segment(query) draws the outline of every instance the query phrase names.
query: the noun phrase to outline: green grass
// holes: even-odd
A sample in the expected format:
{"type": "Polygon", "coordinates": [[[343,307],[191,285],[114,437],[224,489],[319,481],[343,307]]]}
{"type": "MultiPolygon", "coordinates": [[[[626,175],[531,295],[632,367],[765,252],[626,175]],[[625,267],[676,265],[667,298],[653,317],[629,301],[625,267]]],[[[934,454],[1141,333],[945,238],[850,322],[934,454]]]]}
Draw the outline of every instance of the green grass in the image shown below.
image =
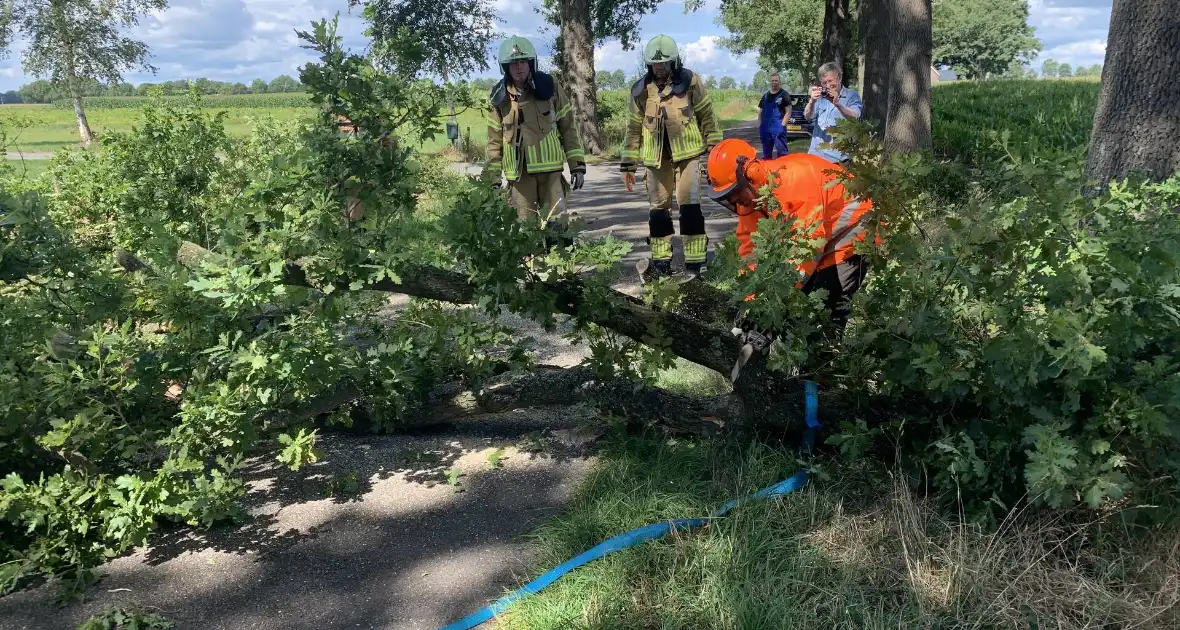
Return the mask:
{"type": "MultiPolygon", "coordinates": [[[[0,107],[0,123],[9,133],[9,151],[52,153],[66,147],[81,147],[77,125],[72,111],[58,108],[51,105],[10,105],[0,107]]],[[[211,108],[207,111],[226,111],[225,128],[230,137],[247,137],[251,131],[251,118],[269,116],[282,123],[302,121],[311,117],[315,111],[305,107],[266,108],[252,107],[230,108],[211,108]]],[[[113,131],[127,131],[142,122],[141,110],[132,108],[96,108],[86,112],[92,129],[98,135],[113,131]]],[[[481,111],[468,110],[459,115],[460,131],[470,126],[473,137],[482,141],[486,132],[481,111]]],[[[421,144],[424,151],[434,152],[450,144],[443,133],[445,119],[437,122],[438,136],[421,144]]]]}
{"type": "MultiPolygon", "coordinates": [[[[77,124],[72,111],[58,108],[48,105],[13,105],[0,107],[0,122],[9,132],[9,151],[38,152],[54,152],[62,148],[80,146],[77,124]]],[[[226,110],[225,128],[231,136],[244,137],[250,133],[251,125],[250,118],[269,115],[281,122],[291,122],[310,116],[313,110],[306,108],[239,108],[226,110]]],[[[86,112],[92,130],[99,135],[112,131],[128,131],[143,121],[141,111],[137,109],[96,109],[86,112]]]]}
{"type": "Polygon", "coordinates": [[[4,179],[10,183],[23,184],[21,185],[30,184],[48,170],[50,164],[50,160],[33,160],[9,159],[6,164],[10,170],[4,179]]]}
{"type": "Polygon", "coordinates": [[[661,371],[657,377],[655,385],[663,389],[686,395],[709,396],[723,394],[732,390],[732,386],[724,376],[717,372],[681,358],[677,356],[674,368],[661,371]]]}
{"type": "MultiPolygon", "coordinates": [[[[866,461],[849,467],[826,462],[827,473],[797,493],[776,500],[746,504],[705,529],[643,544],[581,567],[541,593],[510,608],[498,628],[731,628],[735,629],[1020,628],[1180,627],[1180,600],[1180,536],[1176,527],[1143,535],[1124,534],[1111,520],[1082,526],[1028,516],[1014,518],[993,535],[946,518],[887,472],[866,461]]],[[[537,530],[537,574],[621,532],[665,519],[705,515],[730,498],[751,492],[793,474],[799,466],[792,452],[757,442],[720,441],[705,443],[648,437],[614,437],[605,446],[599,465],[565,513],[537,530]]]]}

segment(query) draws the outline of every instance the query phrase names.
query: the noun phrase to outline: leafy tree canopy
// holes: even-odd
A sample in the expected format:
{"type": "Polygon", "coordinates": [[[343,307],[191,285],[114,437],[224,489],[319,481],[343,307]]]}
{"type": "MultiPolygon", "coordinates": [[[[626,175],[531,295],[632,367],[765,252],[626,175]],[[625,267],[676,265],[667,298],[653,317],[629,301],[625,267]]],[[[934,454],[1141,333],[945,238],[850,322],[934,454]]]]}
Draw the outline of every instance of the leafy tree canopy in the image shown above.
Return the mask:
{"type": "Polygon", "coordinates": [[[350,5],[364,4],[363,15],[370,25],[366,32],[372,39],[374,56],[382,66],[413,76],[423,70],[441,76],[464,75],[489,68],[488,47],[496,32],[496,16],[490,0],[375,0],[367,2],[350,0],[350,5]]]}
{"type": "Polygon", "coordinates": [[[823,0],[722,0],[719,20],[732,34],[722,40],[723,45],[737,54],[753,51],[757,52],[764,67],[788,68],[802,71],[806,77],[815,72],[818,50],[821,40],[825,5],[823,0]]]}
{"type": "Polygon", "coordinates": [[[952,68],[956,73],[968,79],[977,79],[1005,73],[1013,61],[1028,62],[1042,49],[1042,44],[1034,35],[1035,29],[1028,24],[1028,0],[941,0],[933,4],[933,60],[935,65],[952,68]]]}

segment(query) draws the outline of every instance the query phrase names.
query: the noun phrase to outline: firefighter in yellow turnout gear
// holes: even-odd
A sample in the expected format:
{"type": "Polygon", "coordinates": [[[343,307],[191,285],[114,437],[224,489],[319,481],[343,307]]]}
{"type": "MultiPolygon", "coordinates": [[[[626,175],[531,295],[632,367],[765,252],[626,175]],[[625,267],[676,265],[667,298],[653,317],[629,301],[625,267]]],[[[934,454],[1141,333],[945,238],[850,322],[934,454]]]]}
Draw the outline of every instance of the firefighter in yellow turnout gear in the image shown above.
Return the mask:
{"type": "Polygon", "coordinates": [[[673,222],[670,213],[674,196],[679,209],[679,220],[686,270],[693,275],[699,275],[706,260],[708,240],[702,210],[700,189],[708,153],[723,137],[715,117],[711,99],[699,77],[682,66],[675,41],[665,35],[658,35],[647,44],[644,54],[647,72],[632,88],[629,109],[630,116],[622,158],[621,168],[626,189],[632,190],[638,164],[642,163],[647,169],[646,186],[649,199],[649,242],[652,259],[640,263],[641,278],[649,273],[671,274],[673,222]]]}
{"type": "Polygon", "coordinates": [[[585,174],[585,153],[575,127],[570,101],[551,76],[536,69],[536,51],[527,39],[514,36],[502,43],[497,59],[505,76],[491,90],[486,114],[488,129],[487,158],[483,176],[498,185],[501,173],[508,182],[509,200],[521,219],[544,222],[564,212],[570,187],[563,175],[565,163],[569,164],[574,191],[582,187],[585,174]]]}

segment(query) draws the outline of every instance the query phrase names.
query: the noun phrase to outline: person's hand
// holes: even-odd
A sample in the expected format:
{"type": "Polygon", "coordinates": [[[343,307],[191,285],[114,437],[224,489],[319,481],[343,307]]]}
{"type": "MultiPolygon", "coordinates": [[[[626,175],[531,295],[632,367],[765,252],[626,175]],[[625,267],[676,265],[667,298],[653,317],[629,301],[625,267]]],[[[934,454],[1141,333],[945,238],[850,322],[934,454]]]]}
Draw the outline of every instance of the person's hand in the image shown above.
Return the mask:
{"type": "Polygon", "coordinates": [[[572,190],[579,190],[583,186],[584,182],[584,173],[580,171],[575,172],[571,172],[572,186],[572,190]]]}
{"type": "Polygon", "coordinates": [[[810,99],[813,103],[821,97],[822,93],[822,89],[818,86],[812,86],[810,89],[810,99]]]}
{"type": "Polygon", "coordinates": [[[632,172],[623,172],[622,175],[623,181],[627,191],[630,192],[632,191],[635,184],[635,174],[632,172]]]}
{"type": "Polygon", "coordinates": [[[839,90],[828,90],[827,99],[834,104],[838,104],[839,90]]]}

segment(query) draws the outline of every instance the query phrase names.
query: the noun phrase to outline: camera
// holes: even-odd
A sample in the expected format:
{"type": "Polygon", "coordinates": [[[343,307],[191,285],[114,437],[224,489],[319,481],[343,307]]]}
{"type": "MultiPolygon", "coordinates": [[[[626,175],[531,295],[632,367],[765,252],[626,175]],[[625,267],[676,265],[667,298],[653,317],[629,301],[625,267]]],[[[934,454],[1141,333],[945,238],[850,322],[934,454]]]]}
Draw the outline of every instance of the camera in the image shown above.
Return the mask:
{"type": "Polygon", "coordinates": [[[820,97],[826,99],[830,98],[830,93],[828,89],[826,87],[820,86],[820,97]]]}

